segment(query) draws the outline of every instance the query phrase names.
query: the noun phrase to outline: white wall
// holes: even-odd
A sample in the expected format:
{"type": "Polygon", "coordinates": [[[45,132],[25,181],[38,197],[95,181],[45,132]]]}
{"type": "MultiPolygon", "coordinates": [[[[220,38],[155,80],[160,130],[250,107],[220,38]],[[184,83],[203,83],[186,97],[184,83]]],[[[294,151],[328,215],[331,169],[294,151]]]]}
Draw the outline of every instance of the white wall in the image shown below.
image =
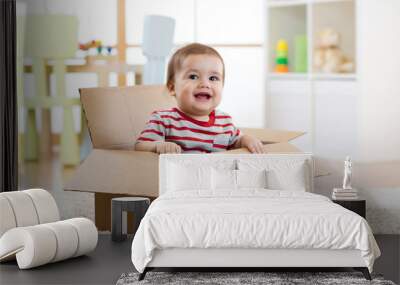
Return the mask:
{"type": "Polygon", "coordinates": [[[95,39],[101,39],[104,45],[115,45],[117,41],[117,36],[116,32],[117,28],[117,1],[111,0],[17,0],[19,1],[27,3],[27,14],[53,14],[74,15],[78,17],[79,23],[79,27],[78,42],[86,42],[95,39]]]}
{"type": "Polygon", "coordinates": [[[243,48],[226,47],[222,48],[216,48],[224,59],[226,68],[226,76],[224,89],[221,104],[219,108],[229,113],[232,117],[235,124],[240,127],[264,127],[264,102],[265,94],[262,87],[263,81],[263,75],[262,59],[262,48],[243,48]]]}
{"type": "Polygon", "coordinates": [[[368,200],[370,211],[370,218],[374,220],[375,230],[379,232],[400,234],[400,53],[400,1],[396,0],[379,1],[375,0],[367,0],[360,3],[359,22],[360,26],[359,35],[361,43],[359,60],[360,74],[359,119],[358,132],[359,166],[357,170],[357,183],[366,195],[368,200]]]}
{"type": "Polygon", "coordinates": [[[377,1],[369,0],[361,4],[360,23],[360,38],[362,42],[360,49],[360,81],[361,85],[360,110],[360,154],[362,159],[370,161],[393,160],[400,160],[400,45],[400,1],[395,0],[377,1]]]}

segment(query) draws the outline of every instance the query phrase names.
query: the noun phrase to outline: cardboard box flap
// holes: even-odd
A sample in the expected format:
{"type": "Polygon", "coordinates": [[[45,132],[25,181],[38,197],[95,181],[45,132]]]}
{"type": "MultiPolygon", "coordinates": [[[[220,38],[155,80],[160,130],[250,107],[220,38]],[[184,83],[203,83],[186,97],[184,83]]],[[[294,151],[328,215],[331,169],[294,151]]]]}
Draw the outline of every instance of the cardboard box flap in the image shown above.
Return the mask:
{"type": "MultiPolygon", "coordinates": [[[[129,150],[114,150],[94,149],[77,169],[71,179],[65,183],[64,190],[104,193],[138,195],[152,197],[158,197],[158,165],[159,155],[151,152],[140,152],[129,150]]],[[[266,153],[285,153],[302,152],[288,142],[263,145],[266,153]]],[[[249,153],[247,149],[242,148],[225,152],[219,152],[213,154],[225,154],[249,153]]]]}
{"type": "Polygon", "coordinates": [[[69,190],[106,193],[135,195],[153,197],[158,197],[158,154],[147,152],[141,152],[122,150],[110,150],[94,149],[75,172],[73,176],[64,186],[64,190],[69,190]]]}
{"type": "Polygon", "coordinates": [[[281,130],[269,129],[247,128],[238,128],[243,132],[241,133],[251,135],[255,137],[256,137],[262,141],[264,143],[270,143],[287,142],[305,134],[305,132],[291,131],[281,130]]]}
{"type": "MultiPolygon", "coordinates": [[[[273,143],[264,145],[263,148],[266,153],[294,153],[292,152],[298,153],[302,152],[301,150],[287,142],[283,142],[281,143],[273,143]]],[[[223,152],[218,152],[215,154],[221,154],[219,153],[226,154],[247,153],[251,153],[245,148],[238,148],[240,149],[236,149],[223,152]]]]}
{"type": "Polygon", "coordinates": [[[80,95],[83,108],[86,118],[90,135],[94,148],[115,149],[131,149],[140,133],[144,128],[151,114],[154,110],[165,109],[176,106],[175,98],[170,95],[164,85],[143,86],[100,88],[88,88],[80,89],[80,95]]]}

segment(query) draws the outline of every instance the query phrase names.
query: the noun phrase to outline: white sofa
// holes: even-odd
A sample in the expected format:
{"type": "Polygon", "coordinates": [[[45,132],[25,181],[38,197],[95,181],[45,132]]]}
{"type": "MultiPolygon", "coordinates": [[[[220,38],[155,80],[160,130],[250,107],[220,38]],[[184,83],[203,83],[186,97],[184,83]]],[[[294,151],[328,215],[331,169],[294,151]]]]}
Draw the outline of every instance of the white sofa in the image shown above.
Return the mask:
{"type": "Polygon", "coordinates": [[[7,192],[0,193],[0,262],[16,259],[20,269],[26,269],[35,267],[49,263],[83,255],[95,249],[98,238],[98,234],[97,229],[92,221],[86,218],[76,218],[60,221],[59,211],[55,201],[51,194],[45,190],[41,189],[28,189],[30,190],[7,192]]]}

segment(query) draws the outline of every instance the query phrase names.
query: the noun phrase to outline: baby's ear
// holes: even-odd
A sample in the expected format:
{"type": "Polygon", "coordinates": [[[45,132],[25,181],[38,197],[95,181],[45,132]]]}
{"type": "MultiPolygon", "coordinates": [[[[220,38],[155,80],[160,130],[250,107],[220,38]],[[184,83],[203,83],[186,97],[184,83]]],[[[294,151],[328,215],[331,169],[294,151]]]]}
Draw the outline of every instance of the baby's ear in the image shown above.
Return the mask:
{"type": "Polygon", "coordinates": [[[172,83],[168,83],[167,86],[167,88],[171,96],[175,96],[174,84],[172,83]]]}

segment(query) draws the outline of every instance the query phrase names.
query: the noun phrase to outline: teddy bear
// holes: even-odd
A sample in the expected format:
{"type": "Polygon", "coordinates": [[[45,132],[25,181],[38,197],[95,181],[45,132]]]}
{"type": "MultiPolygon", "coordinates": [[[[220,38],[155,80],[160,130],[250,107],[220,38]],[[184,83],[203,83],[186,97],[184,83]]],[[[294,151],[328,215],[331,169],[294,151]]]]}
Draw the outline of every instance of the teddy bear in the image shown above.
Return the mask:
{"type": "Polygon", "coordinates": [[[343,51],[339,48],[340,36],[338,32],[329,28],[321,30],[318,34],[316,40],[316,46],[314,50],[313,63],[314,71],[318,72],[327,73],[349,73],[354,71],[354,63],[344,55],[343,51]]]}

